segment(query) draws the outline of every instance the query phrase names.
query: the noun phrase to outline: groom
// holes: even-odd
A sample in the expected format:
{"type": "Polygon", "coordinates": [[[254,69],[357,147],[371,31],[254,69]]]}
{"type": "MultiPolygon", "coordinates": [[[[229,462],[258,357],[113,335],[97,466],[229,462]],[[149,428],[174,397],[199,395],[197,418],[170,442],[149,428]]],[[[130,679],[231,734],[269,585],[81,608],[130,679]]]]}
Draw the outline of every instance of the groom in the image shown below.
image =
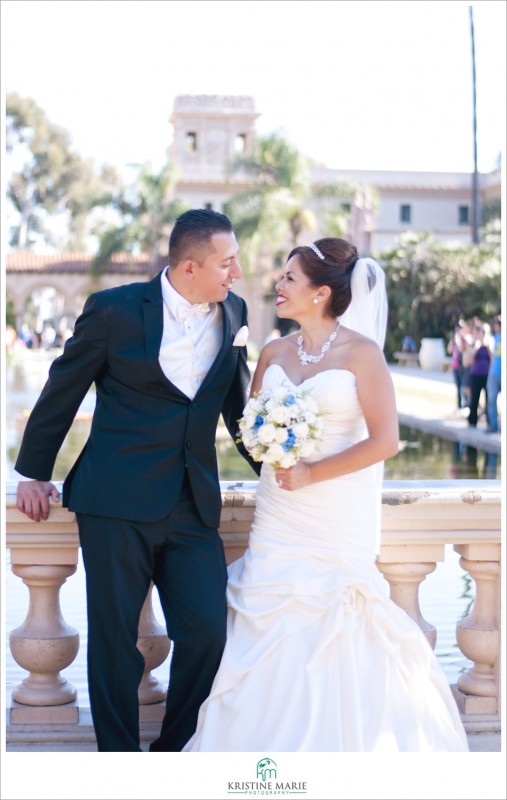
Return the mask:
{"type": "Polygon", "coordinates": [[[89,439],[63,485],[63,505],[76,513],[86,575],[88,626],[88,681],[92,714],[99,751],[140,751],[138,689],[145,663],[136,646],[139,615],[152,580],[157,586],[169,636],[173,644],[166,712],[159,738],[149,746],[151,751],[180,751],[195,730],[199,707],[208,694],[222,655],[226,633],[226,568],[223,547],[218,532],[221,504],[215,449],[216,428],[220,413],[234,440],[250,380],[245,343],[247,313],[244,301],[229,290],[241,274],[237,242],[228,217],[213,211],[203,209],[186,211],[175,223],[169,242],[169,266],[148,283],[136,283],[91,294],[60,357],[53,362],[47,382],[28,420],[15,469],[28,480],[18,482],[17,507],[35,522],[48,517],[50,500],[59,501],[59,493],[50,480],[56,456],[89,387],[95,382],[97,399],[89,439]]]}

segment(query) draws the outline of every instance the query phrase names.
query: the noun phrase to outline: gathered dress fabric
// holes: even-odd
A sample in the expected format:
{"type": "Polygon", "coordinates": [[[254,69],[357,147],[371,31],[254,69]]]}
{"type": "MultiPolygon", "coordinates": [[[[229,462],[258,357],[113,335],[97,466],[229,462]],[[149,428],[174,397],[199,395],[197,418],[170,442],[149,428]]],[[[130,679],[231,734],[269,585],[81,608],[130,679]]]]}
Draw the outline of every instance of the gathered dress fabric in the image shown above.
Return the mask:
{"type": "MultiPolygon", "coordinates": [[[[468,751],[466,735],[446,677],[424,634],[413,620],[389,598],[389,587],[376,565],[380,507],[376,469],[368,468],[289,492],[276,485],[273,468],[264,463],[256,495],[256,510],[247,550],[228,569],[228,631],[226,648],[209,697],[201,706],[196,732],[183,750],[189,752],[300,752],[397,752],[468,751]]],[[[329,368],[304,381],[301,387],[315,399],[323,416],[324,434],[318,453],[306,460],[315,460],[347,448],[366,436],[353,372],[329,368]]],[[[282,384],[294,386],[280,365],[270,365],[264,374],[263,389],[274,389],[282,384]]]]}

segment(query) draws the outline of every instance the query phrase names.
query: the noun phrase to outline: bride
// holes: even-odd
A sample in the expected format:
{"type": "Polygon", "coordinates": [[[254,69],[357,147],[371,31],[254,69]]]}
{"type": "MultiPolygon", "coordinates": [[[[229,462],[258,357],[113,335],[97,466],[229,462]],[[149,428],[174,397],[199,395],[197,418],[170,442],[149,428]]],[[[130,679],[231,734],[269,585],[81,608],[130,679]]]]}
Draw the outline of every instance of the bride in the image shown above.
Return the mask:
{"type": "Polygon", "coordinates": [[[393,385],[382,351],[387,319],[384,273],[373,259],[359,259],[355,246],[341,238],[322,238],[312,245],[293,248],[277,290],[277,316],[299,322],[300,331],[270,342],[262,349],[250,392],[303,385],[316,402],[325,425],[320,451],[290,467],[276,469],[264,462],[256,496],[256,509],[248,547],[242,558],[229,565],[227,644],[209,698],[201,705],[196,732],[183,751],[352,751],[375,752],[468,751],[466,736],[446,678],[430,646],[417,624],[389,598],[388,585],[374,564],[379,542],[383,460],[395,455],[398,448],[398,425],[393,385]]]}

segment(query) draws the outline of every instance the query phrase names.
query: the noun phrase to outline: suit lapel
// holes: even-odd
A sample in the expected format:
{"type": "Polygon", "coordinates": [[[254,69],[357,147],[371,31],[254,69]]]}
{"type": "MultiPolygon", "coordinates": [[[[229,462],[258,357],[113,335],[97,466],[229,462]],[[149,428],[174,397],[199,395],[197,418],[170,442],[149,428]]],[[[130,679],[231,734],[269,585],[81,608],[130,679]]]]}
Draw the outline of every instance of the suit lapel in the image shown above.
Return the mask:
{"type": "Polygon", "coordinates": [[[161,277],[160,272],[153,280],[149,282],[147,288],[144,299],[143,308],[144,327],[147,356],[149,360],[158,360],[163,331],[163,306],[161,284],[161,277]]]}
{"type": "Polygon", "coordinates": [[[161,272],[153,280],[149,282],[145,295],[142,309],[144,322],[144,329],[146,348],[146,352],[148,363],[152,364],[159,380],[176,393],[182,397],[188,399],[184,393],[174,384],[167,377],[160,366],[159,355],[163,332],[164,317],[163,312],[163,304],[161,282],[161,272]]]}

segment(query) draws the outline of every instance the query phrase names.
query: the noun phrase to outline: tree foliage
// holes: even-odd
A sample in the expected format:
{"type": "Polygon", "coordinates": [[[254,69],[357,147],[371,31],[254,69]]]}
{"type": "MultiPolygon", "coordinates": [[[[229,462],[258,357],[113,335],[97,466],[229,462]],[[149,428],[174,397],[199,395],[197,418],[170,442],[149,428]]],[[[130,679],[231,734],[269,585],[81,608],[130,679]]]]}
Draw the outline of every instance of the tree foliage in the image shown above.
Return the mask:
{"type": "Polygon", "coordinates": [[[225,212],[232,220],[241,248],[242,261],[249,275],[255,270],[257,259],[264,248],[268,249],[276,261],[281,249],[297,245],[304,230],[316,231],[317,223],[314,207],[323,208],[322,223],[327,226],[327,232],[337,235],[338,229],[343,235],[347,213],[339,202],[345,199],[353,201],[354,191],[349,184],[335,183],[317,187],[313,191],[310,186],[310,166],[308,160],[280,134],[275,133],[254,139],[250,153],[235,159],[230,165],[230,176],[244,175],[252,185],[249,189],[235,194],[226,205],[225,212]]]}
{"type": "Polygon", "coordinates": [[[175,219],[188,208],[182,201],[173,197],[175,175],[172,163],[166,163],[159,172],[153,172],[148,164],[135,164],[131,165],[135,171],[135,176],[131,184],[118,190],[112,200],[111,207],[117,212],[118,224],[99,225],[95,231],[99,237],[99,245],[97,253],[91,264],[91,270],[95,275],[106,267],[114,253],[123,252],[148,254],[153,264],[157,263],[159,254],[167,253],[170,230],[175,219]]]}
{"type": "Polygon", "coordinates": [[[393,352],[400,349],[402,339],[407,334],[412,336],[419,345],[422,337],[435,337],[447,339],[451,330],[460,318],[467,319],[477,316],[487,321],[500,312],[501,300],[501,263],[499,227],[497,223],[484,230],[481,243],[473,245],[453,245],[436,241],[430,233],[416,234],[408,233],[400,237],[395,246],[382,252],[378,257],[386,272],[389,307],[388,333],[386,343],[386,354],[389,359],[393,352]]]}
{"type": "Polygon", "coordinates": [[[107,204],[111,197],[111,186],[117,182],[117,176],[110,167],[103,167],[99,174],[95,173],[92,160],[86,160],[72,150],[69,134],[62,128],[49,121],[44,111],[30,98],[24,98],[16,93],[8,93],[6,100],[6,164],[8,172],[7,195],[15,212],[15,220],[10,231],[10,244],[24,250],[41,240],[52,245],[62,245],[49,223],[59,214],[66,215],[68,236],[65,245],[68,249],[82,248],[85,232],[85,222],[92,208],[107,204]]]}

